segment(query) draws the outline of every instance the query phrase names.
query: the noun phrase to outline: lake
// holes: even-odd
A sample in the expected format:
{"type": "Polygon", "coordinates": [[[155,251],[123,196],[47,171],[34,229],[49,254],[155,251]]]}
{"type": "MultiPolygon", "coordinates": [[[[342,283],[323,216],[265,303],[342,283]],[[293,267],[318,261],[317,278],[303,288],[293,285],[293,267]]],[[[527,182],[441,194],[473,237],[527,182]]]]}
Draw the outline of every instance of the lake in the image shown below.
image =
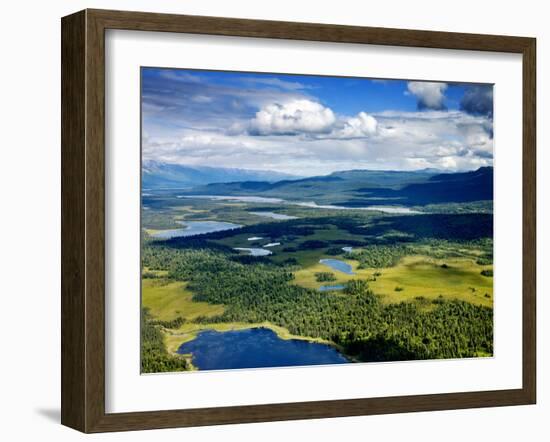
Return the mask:
{"type": "Polygon", "coordinates": [[[296,219],[299,217],[282,214],[279,214],[274,212],[264,211],[260,211],[256,212],[252,211],[248,213],[250,213],[258,216],[270,218],[278,220],[289,220],[296,219]]]}
{"type": "Polygon", "coordinates": [[[334,291],[343,290],[345,287],[345,285],[339,284],[335,285],[324,285],[319,287],[318,290],[318,291],[322,292],[329,291],[334,291]]]}
{"type": "Polygon", "coordinates": [[[191,353],[193,357],[193,364],[201,370],[210,370],[298,366],[350,363],[347,359],[334,348],[326,344],[312,343],[300,340],[284,340],[278,337],[272,330],[265,328],[252,328],[242,330],[219,332],[212,330],[201,331],[194,340],[182,344],[178,350],[179,355],[191,353]]]}
{"type": "Polygon", "coordinates": [[[349,264],[343,261],[335,259],[321,259],[319,262],[324,265],[328,266],[334,270],[350,275],[354,275],[355,274],[352,270],[352,266],[349,264]]]}
{"type": "Polygon", "coordinates": [[[163,230],[152,234],[151,236],[158,239],[169,239],[179,237],[188,237],[203,234],[221,231],[237,229],[242,227],[242,225],[227,222],[211,221],[189,221],[185,222],[177,221],[177,223],[185,226],[185,228],[177,229],[163,230]]]}
{"type": "Polygon", "coordinates": [[[248,252],[249,255],[254,256],[267,256],[272,254],[272,251],[264,249],[265,248],[249,248],[237,247],[239,248],[234,248],[234,250],[248,252]]]}

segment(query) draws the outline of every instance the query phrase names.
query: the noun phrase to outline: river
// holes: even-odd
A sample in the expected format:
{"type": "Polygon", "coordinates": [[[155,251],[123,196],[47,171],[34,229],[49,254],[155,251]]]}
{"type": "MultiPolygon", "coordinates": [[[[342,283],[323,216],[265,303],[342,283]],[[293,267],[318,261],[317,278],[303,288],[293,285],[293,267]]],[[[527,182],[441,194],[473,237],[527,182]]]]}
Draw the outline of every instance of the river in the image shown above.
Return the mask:
{"type": "MultiPolygon", "coordinates": [[[[237,196],[215,195],[178,195],[177,198],[201,199],[238,201],[243,202],[275,204],[286,204],[310,208],[320,209],[343,210],[353,210],[376,211],[392,214],[420,214],[422,212],[411,209],[407,207],[399,206],[376,206],[354,207],[350,207],[338,205],[332,205],[318,204],[313,201],[290,201],[279,198],[275,198],[252,196],[237,196]]],[[[265,214],[270,212],[261,212],[265,214]]]]}

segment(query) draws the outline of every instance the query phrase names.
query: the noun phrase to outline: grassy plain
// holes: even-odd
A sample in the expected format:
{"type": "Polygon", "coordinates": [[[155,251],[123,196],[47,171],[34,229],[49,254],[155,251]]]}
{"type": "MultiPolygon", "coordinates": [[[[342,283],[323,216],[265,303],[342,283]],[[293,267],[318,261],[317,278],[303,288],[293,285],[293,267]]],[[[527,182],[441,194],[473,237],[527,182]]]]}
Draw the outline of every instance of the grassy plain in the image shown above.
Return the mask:
{"type": "Polygon", "coordinates": [[[187,288],[187,282],[175,282],[163,279],[143,279],[142,286],[142,303],[143,307],[149,308],[151,315],[156,319],[168,321],[181,317],[188,321],[191,321],[200,316],[206,316],[208,317],[220,315],[224,312],[224,307],[220,305],[209,304],[204,302],[196,302],[192,300],[192,294],[187,288]]]}
{"type": "Polygon", "coordinates": [[[332,271],[337,279],[329,284],[343,284],[352,279],[361,279],[370,280],[369,285],[375,293],[382,296],[383,303],[396,303],[404,301],[411,301],[420,296],[430,299],[435,299],[441,295],[445,298],[462,300],[472,303],[492,307],[493,303],[493,279],[480,274],[481,270],[492,269],[492,266],[481,266],[469,259],[462,258],[440,259],[435,259],[428,256],[414,255],[403,257],[395,267],[358,269],[358,262],[347,259],[341,259],[352,266],[355,275],[348,275],[331,269],[325,265],[318,263],[297,271],[293,283],[304,287],[316,289],[325,284],[316,281],[315,273],[325,271],[332,271]]]}

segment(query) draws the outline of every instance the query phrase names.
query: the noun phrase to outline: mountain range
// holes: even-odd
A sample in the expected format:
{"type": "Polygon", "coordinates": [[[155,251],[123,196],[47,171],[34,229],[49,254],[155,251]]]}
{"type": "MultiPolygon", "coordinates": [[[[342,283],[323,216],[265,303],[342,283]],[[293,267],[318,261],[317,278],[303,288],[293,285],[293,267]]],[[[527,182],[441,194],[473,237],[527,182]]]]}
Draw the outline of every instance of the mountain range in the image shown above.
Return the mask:
{"type": "Polygon", "coordinates": [[[223,168],[200,166],[192,166],[148,160],[143,162],[142,167],[142,186],[144,189],[165,188],[187,188],[214,183],[253,181],[258,181],[273,182],[286,179],[301,178],[293,175],[269,171],[253,170],[233,168],[223,168]]]}
{"type": "Polygon", "coordinates": [[[355,191],[369,197],[375,197],[383,199],[398,199],[403,205],[421,205],[443,203],[461,203],[493,199],[493,167],[483,167],[474,171],[459,173],[450,173],[433,175],[424,182],[409,184],[397,189],[388,188],[384,189],[376,188],[360,188],[355,191]]]}
{"type": "Polygon", "coordinates": [[[334,172],[328,175],[303,178],[290,176],[276,172],[202,167],[192,167],[154,162],[143,166],[143,187],[158,188],[183,188],[181,195],[213,195],[256,196],[273,197],[291,200],[313,201],[325,204],[336,204],[348,206],[391,205],[399,205],[410,206],[445,203],[464,203],[476,201],[487,201],[493,199],[493,167],[483,167],[474,171],[462,172],[444,172],[432,169],[409,171],[350,170],[334,172]]]}

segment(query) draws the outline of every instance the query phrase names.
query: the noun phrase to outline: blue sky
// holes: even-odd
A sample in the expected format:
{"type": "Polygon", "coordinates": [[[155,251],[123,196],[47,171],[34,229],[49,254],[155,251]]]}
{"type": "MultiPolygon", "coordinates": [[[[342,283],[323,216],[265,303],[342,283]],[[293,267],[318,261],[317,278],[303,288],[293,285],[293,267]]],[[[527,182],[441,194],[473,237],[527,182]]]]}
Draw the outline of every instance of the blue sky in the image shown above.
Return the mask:
{"type": "Polygon", "coordinates": [[[492,164],[493,148],[493,106],[492,85],[482,85],[398,80],[192,70],[159,68],[142,68],[142,99],[143,159],[191,165],[269,170],[302,175],[325,174],[344,169],[380,169],[411,170],[429,167],[453,170],[468,170],[492,164]]]}

